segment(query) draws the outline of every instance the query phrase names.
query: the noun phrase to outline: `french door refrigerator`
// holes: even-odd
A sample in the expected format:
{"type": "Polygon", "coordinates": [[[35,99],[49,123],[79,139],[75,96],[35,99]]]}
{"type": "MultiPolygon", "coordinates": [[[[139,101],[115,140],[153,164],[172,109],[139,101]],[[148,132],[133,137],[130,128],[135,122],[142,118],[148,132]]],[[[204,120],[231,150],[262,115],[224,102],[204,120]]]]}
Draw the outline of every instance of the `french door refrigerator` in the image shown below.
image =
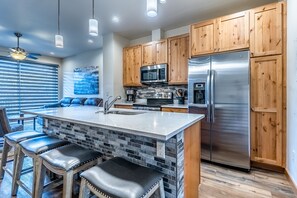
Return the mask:
{"type": "Polygon", "coordinates": [[[250,125],[249,78],[249,51],[236,52],[212,55],[195,58],[189,60],[188,90],[189,112],[194,113],[205,114],[205,118],[202,120],[201,135],[201,155],[202,159],[214,162],[244,169],[250,169],[250,125]]]}

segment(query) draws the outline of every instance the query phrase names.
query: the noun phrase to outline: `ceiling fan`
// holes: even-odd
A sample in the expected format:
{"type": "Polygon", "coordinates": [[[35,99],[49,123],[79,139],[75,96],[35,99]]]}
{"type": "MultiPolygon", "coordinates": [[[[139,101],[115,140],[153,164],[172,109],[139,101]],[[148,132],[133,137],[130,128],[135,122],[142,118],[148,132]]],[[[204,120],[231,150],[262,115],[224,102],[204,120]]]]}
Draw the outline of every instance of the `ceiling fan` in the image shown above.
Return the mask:
{"type": "Polygon", "coordinates": [[[17,32],[15,33],[14,33],[17,38],[17,47],[12,48],[8,49],[10,50],[9,52],[11,57],[16,60],[23,60],[27,58],[36,60],[37,58],[38,60],[38,56],[41,56],[41,54],[35,53],[29,53],[27,52],[23,49],[19,47],[19,40],[21,36],[22,38],[22,34],[17,32]]]}

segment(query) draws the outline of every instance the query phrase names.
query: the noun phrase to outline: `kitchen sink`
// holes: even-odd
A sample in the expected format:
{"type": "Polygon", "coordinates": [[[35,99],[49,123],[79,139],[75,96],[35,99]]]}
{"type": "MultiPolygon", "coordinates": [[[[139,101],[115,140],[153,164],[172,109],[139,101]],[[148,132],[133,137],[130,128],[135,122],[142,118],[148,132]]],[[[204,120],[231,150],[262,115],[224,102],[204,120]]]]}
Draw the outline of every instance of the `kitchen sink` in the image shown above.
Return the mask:
{"type": "Polygon", "coordinates": [[[137,112],[127,111],[123,111],[111,110],[113,111],[108,111],[108,114],[112,114],[127,115],[137,115],[145,113],[146,112],[137,112]]]}

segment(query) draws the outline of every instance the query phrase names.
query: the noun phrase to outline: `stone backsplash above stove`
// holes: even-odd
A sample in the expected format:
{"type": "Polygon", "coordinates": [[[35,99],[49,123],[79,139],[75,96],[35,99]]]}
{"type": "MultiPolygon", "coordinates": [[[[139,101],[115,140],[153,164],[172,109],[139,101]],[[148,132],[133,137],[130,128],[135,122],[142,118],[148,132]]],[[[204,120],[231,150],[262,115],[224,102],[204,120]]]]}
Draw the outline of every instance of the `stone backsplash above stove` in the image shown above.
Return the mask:
{"type": "Polygon", "coordinates": [[[173,94],[173,99],[176,99],[177,95],[177,93],[176,95],[177,90],[181,89],[185,95],[185,99],[187,99],[187,89],[188,89],[187,85],[174,86],[164,85],[154,85],[156,86],[145,87],[131,88],[134,89],[136,92],[136,98],[139,99],[143,99],[152,98],[156,93],[165,92],[172,92],[173,94]]]}

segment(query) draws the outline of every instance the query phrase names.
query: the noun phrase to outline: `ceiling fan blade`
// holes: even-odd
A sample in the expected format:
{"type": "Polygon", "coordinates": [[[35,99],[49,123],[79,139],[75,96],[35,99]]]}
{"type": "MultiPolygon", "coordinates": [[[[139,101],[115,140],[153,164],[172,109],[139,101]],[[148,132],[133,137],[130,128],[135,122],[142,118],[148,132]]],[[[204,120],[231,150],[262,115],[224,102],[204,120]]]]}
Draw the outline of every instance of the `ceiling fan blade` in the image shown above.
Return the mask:
{"type": "Polygon", "coordinates": [[[13,48],[9,48],[10,51],[15,52],[16,52],[16,49],[13,48]]]}
{"type": "Polygon", "coordinates": [[[36,56],[41,56],[41,54],[37,53],[28,53],[28,57],[29,55],[36,56]]]}
{"type": "Polygon", "coordinates": [[[33,54],[28,54],[27,57],[28,58],[36,60],[39,58],[32,55],[33,54]]]}

